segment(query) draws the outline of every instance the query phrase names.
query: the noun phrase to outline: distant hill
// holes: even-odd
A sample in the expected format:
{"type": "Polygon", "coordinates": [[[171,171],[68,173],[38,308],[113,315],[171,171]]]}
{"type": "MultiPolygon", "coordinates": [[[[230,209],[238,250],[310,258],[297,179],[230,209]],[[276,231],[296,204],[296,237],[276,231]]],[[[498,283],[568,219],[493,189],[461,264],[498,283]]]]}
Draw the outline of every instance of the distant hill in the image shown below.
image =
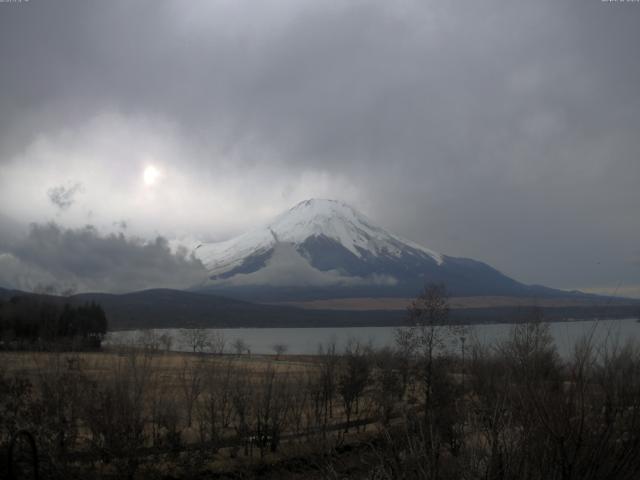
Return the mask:
{"type": "Polygon", "coordinates": [[[402,315],[395,312],[362,312],[354,316],[351,312],[314,311],[293,307],[256,304],[214,295],[164,289],[156,289],[118,295],[104,294],[82,294],[71,297],[74,302],[96,301],[104,308],[110,321],[110,329],[121,329],[149,327],[158,328],[173,328],[199,326],[227,328],[240,327],[334,326],[397,323],[402,320],[402,315]]]}
{"type": "MultiPolygon", "coordinates": [[[[51,301],[78,304],[94,301],[101,305],[106,312],[110,330],[156,328],[208,327],[213,328],[270,327],[335,327],[358,326],[397,326],[405,324],[407,319],[404,310],[366,310],[306,309],[289,306],[256,304],[214,295],[166,289],[155,289],[123,294],[90,293],[75,295],[67,298],[47,295],[36,295],[51,301]]],[[[636,316],[640,308],[640,302],[628,304],[613,304],[562,306],[543,306],[545,318],[550,321],[567,319],[608,318],[626,318],[636,316]]],[[[451,309],[451,321],[470,323],[516,322],[525,321],[531,317],[531,306],[519,305],[480,308],[476,307],[451,309]]],[[[5,300],[15,295],[35,295],[23,292],[0,289],[0,298],[5,300]]]]}
{"type": "Polygon", "coordinates": [[[363,312],[309,310],[295,307],[255,304],[221,296],[168,289],[153,289],[123,294],[85,293],[64,297],[31,293],[12,290],[0,289],[0,299],[6,301],[15,296],[27,296],[38,297],[51,302],[78,305],[93,301],[102,306],[106,313],[109,324],[109,330],[155,328],[177,328],[200,327],[224,328],[259,327],[294,327],[347,326],[400,324],[405,316],[400,313],[387,311],[363,312]]]}

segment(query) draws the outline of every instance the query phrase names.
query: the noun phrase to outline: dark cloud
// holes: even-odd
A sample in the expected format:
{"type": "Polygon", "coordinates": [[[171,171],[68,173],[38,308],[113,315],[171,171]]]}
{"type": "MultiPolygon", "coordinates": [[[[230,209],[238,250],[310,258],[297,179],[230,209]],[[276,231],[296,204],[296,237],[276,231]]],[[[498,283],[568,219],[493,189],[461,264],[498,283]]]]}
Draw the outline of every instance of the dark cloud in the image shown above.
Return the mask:
{"type": "Polygon", "coordinates": [[[640,202],[640,145],[636,136],[640,118],[640,63],[638,59],[640,8],[634,2],[564,1],[506,2],[499,0],[445,2],[428,0],[366,1],[190,2],[66,1],[33,1],[3,6],[0,18],[0,112],[0,190],[31,177],[33,169],[12,177],[16,163],[56,163],[97,174],[83,181],[88,190],[85,207],[107,223],[126,216],[136,226],[149,223],[149,231],[196,230],[195,234],[221,238],[244,229],[307,196],[336,196],[352,202],[389,229],[444,253],[469,256],[488,262],[522,281],[566,288],[637,283],[637,271],[627,260],[640,240],[637,206],[640,202]],[[138,194],[123,199],[137,176],[131,151],[161,150],[161,159],[184,177],[184,184],[155,201],[159,214],[141,208],[138,194]],[[113,114],[123,131],[93,127],[92,119],[113,114]],[[100,196],[93,185],[113,171],[100,196]]]}
{"type": "Polygon", "coordinates": [[[74,203],[76,194],[82,191],[82,183],[76,183],[71,185],[61,185],[50,188],[47,192],[48,197],[52,204],[53,204],[61,210],[66,210],[74,203]]]}
{"type": "Polygon", "coordinates": [[[152,288],[186,288],[202,282],[207,275],[203,265],[183,249],[172,252],[166,239],[159,237],[150,242],[134,238],[128,238],[121,234],[100,235],[92,225],[79,229],[66,229],[51,223],[44,225],[33,224],[27,237],[11,246],[5,246],[0,258],[2,274],[0,280],[24,288],[34,288],[40,284],[53,285],[60,290],[71,287],[79,291],[95,291],[122,292],[152,288]]]}

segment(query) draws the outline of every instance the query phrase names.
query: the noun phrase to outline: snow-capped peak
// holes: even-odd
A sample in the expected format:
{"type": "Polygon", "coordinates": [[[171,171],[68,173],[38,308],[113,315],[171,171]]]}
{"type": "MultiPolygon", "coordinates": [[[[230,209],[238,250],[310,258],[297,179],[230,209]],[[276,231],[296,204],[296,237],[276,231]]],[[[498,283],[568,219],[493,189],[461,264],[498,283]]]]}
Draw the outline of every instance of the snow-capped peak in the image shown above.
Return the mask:
{"type": "Polygon", "coordinates": [[[311,199],[302,202],[275,218],[271,223],[264,227],[224,242],[203,245],[195,251],[213,276],[219,275],[241,265],[247,257],[265,254],[271,250],[276,243],[284,242],[299,246],[309,238],[323,236],[336,242],[360,259],[363,255],[400,257],[407,248],[421,252],[435,261],[439,265],[443,262],[442,256],[428,249],[389,233],[374,224],[365,216],[344,202],[325,199],[311,199]]]}
{"type": "Polygon", "coordinates": [[[427,254],[439,263],[442,261],[441,256],[436,253],[391,234],[374,224],[364,215],[345,203],[340,201],[327,199],[310,199],[301,202],[279,216],[269,226],[270,230],[276,235],[279,241],[290,242],[296,244],[300,244],[310,237],[322,235],[336,241],[356,256],[361,257],[363,253],[367,252],[376,256],[385,253],[391,255],[399,255],[404,246],[408,245],[427,254]]]}

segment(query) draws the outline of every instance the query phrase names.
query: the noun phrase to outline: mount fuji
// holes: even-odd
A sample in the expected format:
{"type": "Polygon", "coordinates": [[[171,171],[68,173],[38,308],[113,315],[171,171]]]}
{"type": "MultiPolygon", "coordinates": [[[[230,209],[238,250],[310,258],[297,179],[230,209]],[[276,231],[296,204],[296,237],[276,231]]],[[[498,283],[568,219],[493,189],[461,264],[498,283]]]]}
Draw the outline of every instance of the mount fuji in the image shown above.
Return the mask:
{"type": "Polygon", "coordinates": [[[413,296],[427,283],[444,283],[451,294],[457,296],[568,296],[568,292],[537,286],[525,285],[510,278],[485,263],[467,258],[459,258],[441,254],[386,231],[352,207],[340,201],[320,199],[312,199],[301,202],[277,217],[268,225],[223,242],[199,244],[194,253],[207,268],[209,278],[195,290],[221,293],[239,298],[266,301],[360,297],[388,297],[413,296]]]}

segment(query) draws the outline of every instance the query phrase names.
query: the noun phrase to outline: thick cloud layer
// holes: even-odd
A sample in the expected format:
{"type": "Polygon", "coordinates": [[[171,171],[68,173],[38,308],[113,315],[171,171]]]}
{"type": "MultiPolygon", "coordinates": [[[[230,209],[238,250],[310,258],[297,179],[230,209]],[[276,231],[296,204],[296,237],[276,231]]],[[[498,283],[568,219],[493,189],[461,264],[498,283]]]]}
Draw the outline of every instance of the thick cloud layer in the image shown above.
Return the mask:
{"type": "Polygon", "coordinates": [[[152,288],[185,288],[201,283],[206,276],[206,271],[200,261],[191,256],[183,249],[172,252],[166,239],[158,236],[154,241],[146,242],[136,238],[128,238],[121,234],[100,235],[94,227],[88,226],[78,229],[64,229],[53,223],[44,225],[33,224],[28,236],[11,245],[0,246],[0,276],[0,285],[31,290],[36,290],[49,286],[59,292],[67,290],[87,292],[92,291],[123,292],[152,288]]]}
{"type": "Polygon", "coordinates": [[[617,288],[640,295],[640,269],[638,265],[640,150],[637,134],[640,119],[639,4],[634,2],[566,1],[507,2],[500,0],[441,2],[427,0],[333,1],[277,0],[265,2],[217,1],[36,1],[0,4],[0,213],[22,222],[52,220],[75,229],[89,222],[106,229],[123,220],[131,232],[144,237],[222,239],[262,222],[306,197],[332,197],[349,201],[388,229],[443,253],[482,259],[521,281],[612,293],[617,288]],[[62,185],[82,184],[84,189],[61,209],[46,193],[62,185]],[[152,186],[143,184],[143,170],[152,163],[162,174],[152,186]]]}

